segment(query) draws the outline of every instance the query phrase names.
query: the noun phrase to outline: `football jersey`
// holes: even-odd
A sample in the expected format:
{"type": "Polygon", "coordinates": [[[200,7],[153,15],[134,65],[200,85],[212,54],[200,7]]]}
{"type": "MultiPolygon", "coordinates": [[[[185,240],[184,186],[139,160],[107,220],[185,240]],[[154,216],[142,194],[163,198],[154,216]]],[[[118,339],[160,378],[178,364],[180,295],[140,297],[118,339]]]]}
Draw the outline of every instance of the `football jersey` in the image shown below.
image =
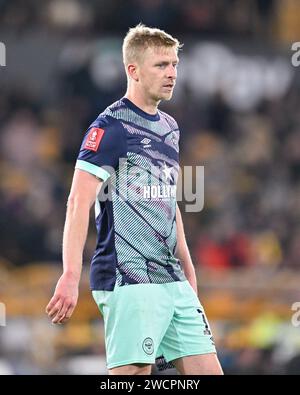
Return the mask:
{"type": "Polygon", "coordinates": [[[169,115],[159,110],[155,115],[148,114],[139,108],[128,99],[124,97],[110,106],[89,126],[83,140],[76,164],[76,168],[91,173],[104,182],[95,202],[95,213],[97,232],[97,246],[91,262],[90,278],[92,290],[113,290],[115,286],[124,286],[133,284],[152,283],[158,284],[186,280],[180,262],[174,255],[176,247],[176,185],[179,171],[178,152],[179,130],[176,121],[169,115]]]}

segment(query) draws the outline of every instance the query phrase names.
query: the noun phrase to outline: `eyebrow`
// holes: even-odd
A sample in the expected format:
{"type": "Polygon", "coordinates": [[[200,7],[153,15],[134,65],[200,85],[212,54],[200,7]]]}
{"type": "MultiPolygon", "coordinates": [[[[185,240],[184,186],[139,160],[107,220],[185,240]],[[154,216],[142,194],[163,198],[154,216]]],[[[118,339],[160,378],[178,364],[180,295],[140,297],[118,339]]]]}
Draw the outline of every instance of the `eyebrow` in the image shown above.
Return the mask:
{"type": "Polygon", "coordinates": [[[179,62],[179,60],[174,60],[176,61],[160,61],[156,62],[156,65],[167,65],[171,63],[175,63],[178,64],[179,62]]]}

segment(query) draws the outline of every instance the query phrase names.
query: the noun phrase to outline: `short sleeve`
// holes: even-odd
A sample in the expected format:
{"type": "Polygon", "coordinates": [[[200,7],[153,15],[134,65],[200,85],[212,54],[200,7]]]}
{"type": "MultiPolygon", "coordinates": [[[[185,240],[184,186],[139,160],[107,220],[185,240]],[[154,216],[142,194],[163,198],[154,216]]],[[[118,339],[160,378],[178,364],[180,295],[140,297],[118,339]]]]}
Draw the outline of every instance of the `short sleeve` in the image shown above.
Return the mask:
{"type": "Polygon", "coordinates": [[[76,163],[75,168],[88,172],[105,181],[111,176],[112,171],[116,170],[119,164],[119,159],[127,157],[127,144],[125,131],[121,123],[116,119],[104,117],[106,118],[99,118],[94,122],[90,126],[85,134],[76,163]]]}

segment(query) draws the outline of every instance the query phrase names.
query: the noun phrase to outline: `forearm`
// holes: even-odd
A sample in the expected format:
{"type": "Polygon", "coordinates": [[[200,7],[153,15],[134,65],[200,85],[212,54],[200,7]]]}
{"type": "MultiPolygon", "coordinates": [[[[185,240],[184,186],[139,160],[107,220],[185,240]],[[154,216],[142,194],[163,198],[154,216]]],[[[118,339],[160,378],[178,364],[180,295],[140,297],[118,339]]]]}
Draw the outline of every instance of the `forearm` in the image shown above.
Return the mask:
{"type": "Polygon", "coordinates": [[[70,193],[67,206],[67,210],[63,238],[63,273],[57,282],[54,294],[46,308],[46,312],[54,324],[61,324],[69,320],[75,308],[78,298],[78,288],[81,275],[82,265],[82,256],[88,230],[90,209],[95,201],[98,191],[102,184],[98,179],[91,174],[79,169],[75,169],[70,193]]]}
{"type": "Polygon", "coordinates": [[[177,231],[177,242],[176,255],[181,262],[185,275],[187,279],[197,294],[198,294],[197,287],[197,280],[195,271],[190,254],[186,241],[183,224],[180,211],[177,205],[176,217],[177,231]]]}
{"type": "Polygon", "coordinates": [[[89,205],[80,203],[77,199],[69,199],[68,204],[63,239],[63,265],[64,273],[69,273],[78,283],[81,275],[83,251],[87,235],[89,223],[89,205]]]}

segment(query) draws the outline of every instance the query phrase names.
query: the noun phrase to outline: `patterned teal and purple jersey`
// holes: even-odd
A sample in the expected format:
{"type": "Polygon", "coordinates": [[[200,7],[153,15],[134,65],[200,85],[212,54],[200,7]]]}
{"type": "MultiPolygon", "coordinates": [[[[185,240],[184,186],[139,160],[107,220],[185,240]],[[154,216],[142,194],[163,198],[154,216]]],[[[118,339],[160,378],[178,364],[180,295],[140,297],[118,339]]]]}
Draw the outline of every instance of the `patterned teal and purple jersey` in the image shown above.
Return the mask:
{"type": "Polygon", "coordinates": [[[176,121],[164,112],[159,111],[154,115],[147,114],[126,98],[123,98],[107,108],[89,127],[83,141],[76,164],[76,168],[89,172],[104,181],[101,191],[96,200],[95,206],[97,233],[97,244],[91,267],[91,289],[96,290],[113,290],[115,286],[145,283],[166,283],[186,280],[179,260],[174,256],[176,245],[176,184],[179,170],[178,155],[179,130],[176,121]]]}

